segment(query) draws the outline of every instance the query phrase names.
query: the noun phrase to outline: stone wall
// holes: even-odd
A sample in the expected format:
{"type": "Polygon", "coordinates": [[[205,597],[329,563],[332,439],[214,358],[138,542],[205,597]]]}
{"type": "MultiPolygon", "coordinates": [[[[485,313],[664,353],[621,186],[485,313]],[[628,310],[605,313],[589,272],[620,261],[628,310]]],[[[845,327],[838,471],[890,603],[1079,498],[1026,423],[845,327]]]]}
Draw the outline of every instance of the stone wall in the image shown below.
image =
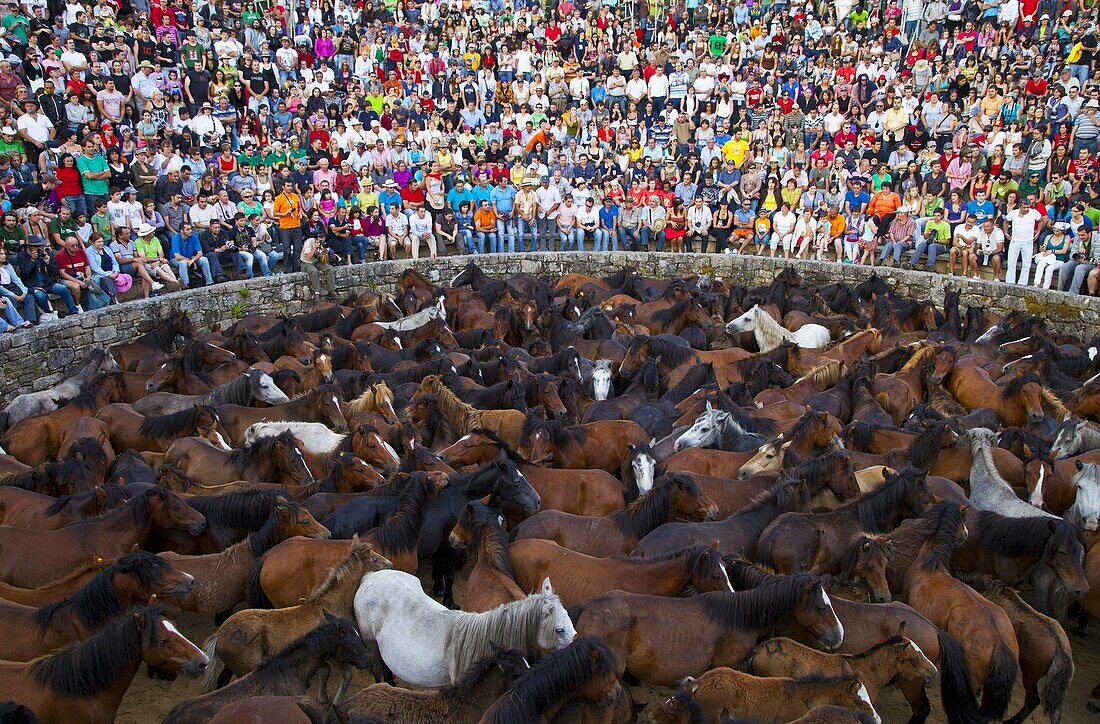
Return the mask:
{"type": "MultiPolygon", "coordinates": [[[[309,290],[303,274],[221,284],[213,288],[180,292],[163,298],[133,302],[96,311],[27,332],[0,336],[0,400],[5,402],[18,393],[50,387],[75,368],[91,349],[128,341],[155,327],[170,309],[186,310],[198,328],[222,327],[244,314],[270,312],[300,313],[308,307],[309,290]]],[[[855,285],[870,273],[866,267],[825,262],[772,259],[753,256],[617,252],[613,253],[550,253],[480,256],[475,259],[489,276],[500,276],[520,272],[559,274],[574,272],[598,276],[609,274],[625,264],[632,264],[649,277],[668,277],[710,272],[716,276],[749,284],[767,284],[783,266],[794,265],[810,283],[821,284],[842,280],[855,285]]],[[[978,304],[999,312],[1021,310],[1046,316],[1053,328],[1089,339],[1100,332],[1100,299],[915,271],[878,269],[899,294],[941,303],[946,288],[959,288],[963,305],[978,304]]],[[[342,293],[367,288],[390,292],[401,271],[414,266],[435,283],[448,283],[471,258],[464,257],[377,262],[337,270],[338,291],[342,293]]]]}

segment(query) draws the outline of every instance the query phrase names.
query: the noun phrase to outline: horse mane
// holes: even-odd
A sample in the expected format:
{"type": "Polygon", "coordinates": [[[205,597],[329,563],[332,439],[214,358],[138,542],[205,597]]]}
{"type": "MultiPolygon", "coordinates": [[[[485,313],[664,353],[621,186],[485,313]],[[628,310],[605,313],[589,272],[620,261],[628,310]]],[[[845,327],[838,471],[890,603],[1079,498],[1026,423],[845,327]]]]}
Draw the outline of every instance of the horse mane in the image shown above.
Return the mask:
{"type": "MultiPolygon", "coordinates": [[[[268,518],[260,528],[249,535],[247,540],[253,559],[258,558],[280,542],[278,520],[273,507],[268,518]]],[[[296,517],[302,507],[299,503],[292,501],[281,502],[281,504],[287,506],[296,517]]]]}
{"type": "MultiPolygon", "coordinates": [[[[1044,385],[1041,388],[1041,402],[1047,414],[1057,420],[1063,419],[1070,413],[1058,396],[1044,385]]],[[[1089,393],[1095,393],[1097,389],[1093,386],[1088,388],[1089,393]]],[[[1086,388],[1082,387],[1074,392],[1079,391],[1083,393],[1086,388]]]]}
{"type": "Polygon", "coordinates": [[[197,496],[187,499],[188,504],[203,515],[210,524],[240,527],[255,531],[265,524],[271,515],[277,493],[275,490],[248,490],[248,491],[228,493],[223,495],[197,496]]]}
{"type": "Polygon", "coordinates": [[[158,556],[149,552],[138,550],[124,556],[109,567],[100,572],[68,598],[48,604],[37,609],[31,617],[39,632],[46,633],[55,615],[64,608],[69,608],[77,619],[86,629],[94,630],[98,629],[123,610],[123,604],[116,594],[113,584],[113,576],[117,573],[124,573],[135,576],[142,585],[147,587],[159,583],[171,568],[168,563],[158,556]]]}
{"type": "MultiPolygon", "coordinates": [[[[610,676],[614,670],[615,658],[605,643],[596,637],[584,636],[573,641],[569,646],[548,655],[520,678],[509,692],[495,702],[485,715],[483,721],[487,724],[519,723],[539,721],[542,715],[558,701],[579,691],[589,679],[599,676],[610,676]],[[596,669],[591,665],[596,661],[596,669]]],[[[506,604],[497,610],[517,604],[506,604]]]]}
{"type": "Polygon", "coordinates": [[[989,511],[980,511],[977,515],[977,523],[972,532],[983,547],[1004,556],[1042,556],[1046,550],[1056,550],[1063,542],[1076,537],[1073,527],[1059,519],[1038,516],[1022,518],[1008,517],[989,511]]]}
{"type": "Polygon", "coordinates": [[[445,648],[453,657],[449,664],[454,675],[461,675],[492,652],[492,644],[529,647],[536,642],[543,622],[544,610],[547,605],[561,605],[558,595],[551,593],[536,593],[519,600],[503,604],[487,612],[458,614],[453,620],[446,637],[445,648]]]}
{"type": "Polygon", "coordinates": [[[663,523],[667,522],[668,504],[671,488],[670,483],[674,480],[679,480],[690,486],[689,490],[698,496],[698,490],[693,480],[685,475],[673,475],[666,478],[666,484],[656,486],[646,495],[637,499],[625,509],[612,513],[609,517],[623,533],[640,539],[663,523]]]}
{"type": "Polygon", "coordinates": [[[878,531],[886,525],[889,516],[894,513],[919,479],[920,471],[911,467],[892,476],[877,488],[862,495],[855,500],[840,506],[835,510],[854,513],[864,529],[878,531]]]}
{"type": "Polygon", "coordinates": [[[131,609],[132,615],[118,616],[87,640],[34,660],[27,665],[36,683],[41,686],[48,686],[55,694],[73,698],[94,697],[117,681],[125,666],[140,656],[143,635],[147,642],[152,642],[164,611],[158,606],[131,609]],[[138,631],[138,616],[145,618],[144,631],[138,631]]]}
{"type": "Polygon", "coordinates": [[[801,355],[800,348],[795,342],[784,342],[770,351],[757,353],[734,363],[742,379],[748,379],[763,363],[772,362],[782,367],[790,350],[794,349],[796,357],[801,355]]]}
{"type": "MultiPolygon", "coordinates": [[[[131,498],[125,488],[116,484],[107,483],[101,486],[106,494],[105,510],[112,510],[131,498]]],[[[94,491],[86,491],[70,495],[60,496],[45,510],[46,517],[51,517],[60,513],[65,507],[76,499],[85,499],[90,495],[95,495],[94,491]]],[[[5,484],[0,480],[0,485],[5,484]]]]}
{"type": "Polygon", "coordinates": [[[452,426],[457,428],[457,432],[465,433],[468,419],[475,409],[457,397],[454,392],[447,387],[439,375],[430,375],[422,379],[418,391],[428,392],[435,395],[436,403],[440,412],[452,426]]]}
{"type": "Polygon", "coordinates": [[[818,387],[830,387],[836,384],[842,375],[843,365],[841,361],[829,358],[807,372],[805,377],[810,379],[813,384],[818,387]]]}
{"type": "Polygon", "coordinates": [[[328,647],[336,624],[324,621],[314,628],[285,646],[281,650],[262,661],[256,667],[254,672],[258,674],[263,673],[279,674],[287,670],[289,664],[300,654],[312,655],[319,657],[328,647]]]}
{"type": "Polygon", "coordinates": [[[921,569],[925,571],[941,570],[946,572],[950,571],[951,558],[958,544],[957,535],[958,528],[963,518],[962,508],[956,504],[950,504],[939,509],[936,526],[930,540],[932,547],[925,559],[920,562],[921,569]]]}
{"type": "Polygon", "coordinates": [[[334,325],[344,318],[343,311],[339,306],[334,306],[314,311],[298,314],[291,317],[294,323],[301,327],[304,331],[316,332],[334,325]]]}
{"type": "Polygon", "coordinates": [[[898,372],[898,374],[904,373],[910,371],[919,367],[930,359],[934,359],[939,350],[934,346],[923,346],[908,359],[898,372]]]}
{"type": "Polygon", "coordinates": [[[244,373],[232,380],[210,391],[206,396],[211,404],[229,404],[243,406],[248,405],[252,398],[251,381],[252,371],[244,373]]]}
{"type": "Polygon", "coordinates": [[[489,556],[492,567],[513,580],[516,578],[513,562],[510,556],[508,537],[507,533],[501,528],[497,519],[497,513],[487,506],[480,504],[475,508],[475,516],[471,523],[473,534],[472,547],[477,548],[489,556]],[[479,543],[485,543],[485,549],[480,548],[479,543]]]}
{"type": "Polygon", "coordinates": [[[924,430],[917,434],[908,447],[906,455],[910,465],[923,469],[939,454],[941,441],[948,424],[942,421],[937,421],[930,425],[924,430]]]}
{"type": "Polygon", "coordinates": [[[366,386],[360,395],[347,403],[346,415],[355,416],[366,412],[375,411],[379,406],[379,401],[388,401],[392,406],[394,398],[393,391],[384,380],[378,380],[366,386]]]}
{"type": "Polygon", "coordinates": [[[791,428],[786,431],[782,436],[784,440],[789,440],[793,442],[806,435],[811,427],[816,423],[819,412],[808,408],[791,428]]]}
{"type": "Polygon", "coordinates": [[[669,324],[677,320],[684,314],[686,310],[695,300],[692,296],[685,296],[684,298],[667,308],[657,311],[652,314],[653,321],[659,323],[662,329],[666,328],[669,324]]]}
{"type": "MultiPolygon", "coordinates": [[[[517,649],[502,649],[492,653],[475,663],[452,684],[436,689],[436,696],[444,700],[456,697],[465,699],[474,694],[478,686],[482,683],[495,667],[500,666],[505,675],[506,680],[515,676],[514,669],[526,663],[522,653],[517,649]]],[[[355,724],[360,724],[357,719],[355,724]]]]}
{"type": "Polygon", "coordinates": [[[42,470],[34,469],[9,475],[0,479],[0,486],[13,487],[34,492],[40,492],[41,483],[46,474],[42,470]]]}
{"type": "Polygon", "coordinates": [[[185,372],[194,376],[212,387],[216,385],[212,376],[205,371],[202,360],[199,354],[199,346],[201,343],[195,340],[190,340],[186,345],[181,356],[174,359],[178,360],[175,364],[182,364],[185,372]]]}
{"type": "Polygon", "coordinates": [[[636,270],[629,266],[625,266],[608,276],[601,277],[601,281],[611,289],[615,289],[623,286],[629,276],[633,276],[636,270]]]}
{"type": "Polygon", "coordinates": [[[146,437],[161,439],[176,439],[195,429],[195,420],[200,406],[196,405],[177,412],[164,415],[145,417],[140,424],[139,433],[146,437]]]}
{"type": "Polygon", "coordinates": [[[659,336],[635,336],[634,341],[648,343],[649,358],[659,357],[668,369],[673,369],[696,357],[695,350],[686,345],[681,345],[659,336]]]}
{"type": "Polygon", "coordinates": [[[336,335],[342,339],[351,339],[355,329],[365,322],[365,308],[357,305],[350,313],[341,317],[335,321],[334,328],[336,335]]]}
{"type": "MultiPolygon", "coordinates": [[[[373,549],[371,543],[361,540],[356,533],[352,539],[348,556],[338,565],[330,568],[325,580],[305,597],[303,603],[313,603],[319,601],[327,594],[347,579],[349,575],[354,575],[358,573],[358,566],[373,549]]],[[[356,579],[357,586],[360,579],[356,579]]]]}
{"type": "Polygon", "coordinates": [[[416,547],[418,543],[423,519],[423,513],[433,485],[426,475],[420,472],[411,474],[409,482],[402,491],[396,512],[384,523],[372,532],[373,543],[378,550],[384,552],[406,551],[416,547]]]}
{"type": "Polygon", "coordinates": [[[1042,384],[1040,379],[1034,372],[1024,374],[1010,380],[1006,386],[1001,391],[1001,400],[1007,400],[1020,393],[1023,387],[1031,382],[1041,386],[1042,384]]]}
{"type": "Polygon", "coordinates": [[[92,408],[98,403],[97,396],[100,387],[107,379],[112,378],[117,381],[121,381],[121,372],[117,371],[110,372],[101,372],[96,374],[81,385],[79,392],[72,398],[69,401],[66,406],[74,408],[92,408]]]}
{"type": "Polygon", "coordinates": [[[778,422],[769,418],[752,416],[744,411],[740,406],[733,404],[727,404],[723,396],[719,395],[717,401],[717,409],[727,414],[744,432],[765,437],[770,437],[774,435],[778,426],[778,422]]]}
{"type": "Polygon", "coordinates": [[[720,591],[698,594],[695,598],[701,605],[706,616],[714,622],[730,627],[761,629],[769,629],[784,619],[805,597],[808,591],[821,584],[818,575],[807,573],[799,573],[764,582],[760,585],[747,591],[732,593],[720,591]]]}
{"type": "MultiPolygon", "coordinates": [[[[233,450],[229,455],[228,464],[232,466],[247,465],[253,461],[272,457],[277,444],[289,440],[297,441],[289,431],[284,431],[275,436],[255,440],[252,444],[233,450]]],[[[316,395],[317,391],[313,390],[299,396],[299,400],[308,395],[316,395]]]]}
{"type": "Polygon", "coordinates": [[[880,651],[887,648],[900,645],[904,643],[908,643],[910,640],[901,635],[895,635],[878,643],[862,653],[852,654],[847,657],[849,661],[856,661],[866,659],[880,651]]]}
{"type": "Polygon", "coordinates": [[[816,487],[825,471],[832,468],[839,461],[847,460],[847,455],[843,450],[833,449],[825,453],[805,460],[793,471],[794,478],[805,482],[808,487],[812,488],[816,487]]]}
{"type": "Polygon", "coordinates": [[[526,415],[520,433],[520,440],[526,440],[537,431],[541,430],[546,432],[550,437],[555,447],[560,449],[566,446],[571,439],[581,443],[582,430],[568,429],[559,419],[544,420],[538,416],[537,410],[531,410],[526,415]]]}

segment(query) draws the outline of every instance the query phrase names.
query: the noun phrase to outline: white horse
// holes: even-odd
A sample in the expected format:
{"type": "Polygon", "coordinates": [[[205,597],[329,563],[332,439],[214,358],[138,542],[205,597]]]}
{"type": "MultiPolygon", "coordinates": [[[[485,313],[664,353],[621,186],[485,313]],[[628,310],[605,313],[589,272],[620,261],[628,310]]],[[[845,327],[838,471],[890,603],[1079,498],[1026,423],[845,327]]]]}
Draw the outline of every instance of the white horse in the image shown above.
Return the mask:
{"type": "Polygon", "coordinates": [[[474,664],[490,654],[492,646],[549,651],[565,648],[577,633],[558,597],[554,594],[548,579],[544,580],[539,592],[519,601],[509,602],[483,614],[450,610],[423,592],[419,578],[396,570],[384,570],[365,575],[354,599],[354,608],[362,638],[377,643],[383,660],[396,677],[414,686],[436,687],[454,684],[464,676],[474,664]]]}
{"type": "Polygon", "coordinates": [[[819,324],[806,324],[796,331],[792,332],[783,327],[758,306],[754,305],[751,309],[728,323],[725,328],[728,335],[746,331],[753,332],[758,347],[761,352],[771,351],[784,342],[793,342],[803,348],[814,349],[823,347],[830,343],[831,335],[828,329],[819,324]]]}
{"type": "MultiPolygon", "coordinates": [[[[967,433],[972,457],[969,482],[970,488],[969,499],[975,507],[981,510],[992,511],[1008,517],[1020,518],[1031,517],[1057,517],[1019,498],[996,468],[993,460],[992,449],[996,434],[986,428],[974,428],[967,433]]],[[[1040,489],[1042,478],[1035,488],[1040,489]]]]}
{"type": "Polygon", "coordinates": [[[1067,416],[1060,424],[1056,430],[1051,447],[1051,455],[1056,459],[1064,459],[1076,456],[1100,448],[1100,426],[1087,420],[1067,416]]]}
{"type": "Polygon", "coordinates": [[[2,411],[7,417],[7,423],[9,427],[22,419],[51,412],[78,394],[83,383],[99,372],[107,372],[120,369],[113,355],[99,349],[92,351],[78,372],[49,388],[16,396],[2,411]]]}
{"type": "Polygon", "coordinates": [[[1079,463],[1080,469],[1075,475],[1072,482],[1077,491],[1074,503],[1065,512],[1064,519],[1068,522],[1079,526],[1085,531],[1095,531],[1100,529],[1100,465],[1087,463],[1079,463]]]}
{"type": "Polygon", "coordinates": [[[414,330],[435,319],[441,318],[446,322],[446,312],[444,306],[444,301],[441,296],[436,304],[392,322],[386,322],[376,321],[371,323],[380,327],[401,332],[414,330]]]}
{"type": "Polygon", "coordinates": [[[346,435],[335,433],[322,423],[290,421],[263,421],[250,425],[245,431],[243,445],[249,446],[262,439],[275,437],[283,432],[290,431],[305,449],[313,453],[325,453],[340,445],[344,439],[346,435]]]}
{"type": "MultiPolygon", "coordinates": [[[[600,359],[594,365],[592,371],[593,399],[597,401],[607,400],[611,389],[612,372],[611,367],[611,360],[607,359],[600,359]]],[[[578,365],[577,374],[580,375],[579,364],[575,362],[573,363],[578,365]]]]}

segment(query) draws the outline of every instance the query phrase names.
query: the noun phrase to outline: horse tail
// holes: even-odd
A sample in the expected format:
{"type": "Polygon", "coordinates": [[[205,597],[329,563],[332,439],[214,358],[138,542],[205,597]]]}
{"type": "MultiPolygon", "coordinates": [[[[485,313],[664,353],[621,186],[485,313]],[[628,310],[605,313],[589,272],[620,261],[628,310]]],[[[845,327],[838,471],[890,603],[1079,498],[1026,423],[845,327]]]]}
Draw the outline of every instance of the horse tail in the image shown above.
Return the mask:
{"type": "Polygon", "coordinates": [[[980,710],[983,715],[997,721],[1002,720],[1009,704],[1014,686],[1019,673],[1019,667],[1017,655],[1005,645],[1001,644],[994,652],[990,659],[985,679],[982,685],[982,704],[980,710]]]}
{"type": "Polygon", "coordinates": [[[1057,721],[1063,706],[1065,697],[1075,672],[1074,661],[1064,648],[1060,647],[1056,650],[1051,664],[1047,672],[1047,684],[1041,696],[1042,708],[1051,721],[1057,721]]]}
{"type": "Polygon", "coordinates": [[[203,676],[202,687],[204,693],[208,693],[218,689],[217,685],[219,669],[219,661],[217,657],[218,631],[214,633],[204,644],[203,650],[208,660],[206,669],[203,676]]]}
{"type": "Polygon", "coordinates": [[[940,649],[939,667],[940,671],[941,694],[946,715],[950,724],[986,724],[988,720],[980,711],[978,704],[971,689],[969,668],[960,645],[944,631],[938,631],[937,636],[940,649]]]}
{"type": "Polygon", "coordinates": [[[263,562],[263,556],[253,562],[249,572],[246,593],[249,607],[259,609],[275,609],[274,605],[262,588],[260,578],[263,562]]]}

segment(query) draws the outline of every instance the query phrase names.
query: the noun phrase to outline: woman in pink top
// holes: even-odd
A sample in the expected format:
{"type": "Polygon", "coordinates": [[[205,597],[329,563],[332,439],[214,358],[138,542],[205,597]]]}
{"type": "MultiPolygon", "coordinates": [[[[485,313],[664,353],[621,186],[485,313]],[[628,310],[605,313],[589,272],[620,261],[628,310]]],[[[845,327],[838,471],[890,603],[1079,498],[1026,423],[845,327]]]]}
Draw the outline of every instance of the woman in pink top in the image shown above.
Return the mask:
{"type": "Polygon", "coordinates": [[[969,184],[972,165],[969,159],[969,155],[964,153],[957,156],[949,163],[946,172],[951,189],[960,189],[969,184]]]}

